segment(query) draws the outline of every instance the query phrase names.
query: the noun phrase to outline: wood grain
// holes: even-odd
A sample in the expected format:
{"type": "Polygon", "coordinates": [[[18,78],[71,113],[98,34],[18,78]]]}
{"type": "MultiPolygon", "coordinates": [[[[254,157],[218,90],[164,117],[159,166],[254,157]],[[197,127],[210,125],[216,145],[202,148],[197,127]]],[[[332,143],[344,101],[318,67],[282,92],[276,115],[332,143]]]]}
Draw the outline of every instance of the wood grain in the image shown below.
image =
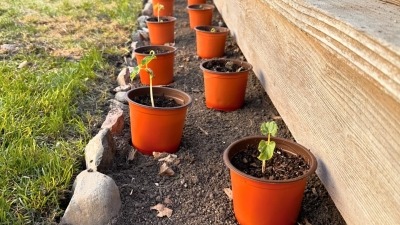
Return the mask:
{"type": "Polygon", "coordinates": [[[381,1],[390,3],[395,5],[400,6],[400,0],[381,0],[381,1]]]}
{"type": "Polygon", "coordinates": [[[398,224],[400,220],[400,193],[397,189],[400,185],[400,35],[400,20],[400,11],[397,6],[377,1],[348,1],[286,0],[230,0],[214,0],[215,4],[234,35],[247,60],[254,66],[254,71],[297,141],[309,148],[317,156],[319,163],[317,173],[323,182],[339,210],[348,224],[398,224]]]}

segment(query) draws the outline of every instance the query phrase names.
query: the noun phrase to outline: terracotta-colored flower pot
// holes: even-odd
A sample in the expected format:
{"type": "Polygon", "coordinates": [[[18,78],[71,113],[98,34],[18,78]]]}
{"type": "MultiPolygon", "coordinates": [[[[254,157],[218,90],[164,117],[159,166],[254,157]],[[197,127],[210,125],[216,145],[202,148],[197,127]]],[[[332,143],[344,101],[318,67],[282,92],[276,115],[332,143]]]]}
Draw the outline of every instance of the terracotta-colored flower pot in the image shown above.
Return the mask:
{"type": "Polygon", "coordinates": [[[187,2],[188,4],[187,5],[201,4],[205,4],[206,2],[206,0],[188,0],[187,2]]]}
{"type": "Polygon", "coordinates": [[[229,29],[225,27],[211,26],[195,26],[196,36],[196,40],[197,54],[199,57],[207,59],[212,58],[221,57],[224,55],[225,45],[226,39],[229,32],[229,29]]]}
{"type": "Polygon", "coordinates": [[[174,29],[176,18],[168,16],[164,17],[160,17],[160,21],[159,23],[157,17],[151,17],[145,20],[149,30],[149,35],[150,43],[153,45],[163,45],[166,43],[173,43],[174,41],[174,34],[175,30],[174,29]]]}
{"type": "Polygon", "coordinates": [[[206,107],[214,109],[224,111],[232,111],[238,109],[243,105],[245,96],[247,81],[249,72],[252,68],[251,64],[243,61],[227,59],[210,59],[212,60],[207,60],[201,63],[200,67],[203,72],[205,92],[206,107]],[[209,69],[209,65],[214,62],[218,62],[220,64],[225,64],[228,62],[243,68],[240,72],[220,72],[209,69]]]}
{"type": "MultiPolygon", "coordinates": [[[[139,65],[144,58],[149,55],[151,50],[155,51],[156,58],[149,62],[148,67],[152,69],[154,74],[152,81],[152,85],[165,85],[169,84],[173,81],[174,69],[174,62],[176,47],[157,45],[148,45],[150,46],[145,46],[134,49],[136,60],[139,65]]],[[[149,74],[145,71],[141,69],[140,74],[140,79],[141,83],[145,85],[149,85],[150,81],[149,74]]]]}
{"type": "Polygon", "coordinates": [[[300,210],[303,194],[308,177],[315,172],[317,166],[317,162],[313,154],[306,148],[296,143],[286,139],[278,138],[271,138],[275,142],[277,147],[296,155],[301,155],[309,165],[310,169],[303,175],[299,177],[287,180],[283,180],[271,181],[250,176],[244,173],[233,166],[231,162],[232,157],[239,152],[247,149],[249,145],[257,148],[258,144],[261,140],[266,140],[266,136],[252,136],[238,140],[233,143],[224,151],[223,156],[224,163],[228,167],[230,171],[233,199],[233,203],[234,213],[240,225],[292,225],[296,223],[297,217],[300,210]]]}
{"type": "Polygon", "coordinates": [[[157,7],[154,7],[158,3],[162,5],[164,5],[164,9],[160,10],[159,13],[160,14],[159,16],[173,16],[174,4],[174,0],[153,0],[152,2],[153,6],[153,16],[158,16],[158,13],[157,7]]]}
{"type": "Polygon", "coordinates": [[[164,152],[173,153],[177,151],[179,147],[183,131],[187,110],[192,101],[191,96],[182,91],[176,89],[164,87],[153,87],[153,92],[154,96],[164,96],[175,100],[180,106],[167,108],[146,106],[133,101],[135,96],[144,96],[149,95],[149,87],[141,87],[128,91],[126,97],[129,103],[132,144],[140,153],[151,155],[154,151],[159,152],[164,152]]]}
{"type": "Polygon", "coordinates": [[[214,5],[208,4],[194,4],[196,5],[191,5],[187,6],[187,8],[189,15],[190,28],[194,29],[196,26],[207,25],[211,25],[212,23],[212,18],[214,7],[215,9],[214,5]]]}

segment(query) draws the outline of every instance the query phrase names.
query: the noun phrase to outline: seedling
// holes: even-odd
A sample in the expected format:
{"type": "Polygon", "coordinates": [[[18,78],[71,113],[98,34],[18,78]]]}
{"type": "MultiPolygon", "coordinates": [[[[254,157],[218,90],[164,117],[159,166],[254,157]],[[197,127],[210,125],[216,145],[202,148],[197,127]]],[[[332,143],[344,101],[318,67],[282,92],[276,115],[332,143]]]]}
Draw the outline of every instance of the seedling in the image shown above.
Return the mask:
{"type": "Polygon", "coordinates": [[[154,6],[157,10],[157,18],[158,22],[162,22],[160,19],[160,11],[164,9],[164,5],[163,5],[159,3],[155,4],[154,6]]]}
{"type": "Polygon", "coordinates": [[[216,33],[217,31],[214,27],[210,29],[211,34],[212,33],[216,33]]]}
{"type": "Polygon", "coordinates": [[[276,122],[272,121],[268,122],[265,122],[261,124],[261,128],[260,129],[262,134],[267,136],[267,141],[263,140],[260,141],[258,147],[259,152],[260,150],[260,156],[259,154],[258,159],[262,161],[262,171],[263,175],[265,173],[266,161],[271,159],[273,157],[274,151],[276,144],[275,142],[270,140],[270,137],[276,135],[278,130],[278,126],[277,126],[276,122]]]}
{"type": "Polygon", "coordinates": [[[134,67],[132,72],[130,75],[131,80],[133,80],[140,72],[142,70],[146,71],[150,78],[150,95],[152,107],[155,107],[154,102],[152,86],[152,80],[154,76],[154,73],[152,69],[148,67],[148,64],[154,59],[156,59],[155,51],[151,49],[150,54],[143,58],[143,59],[140,64],[139,64],[135,67],[134,67]]]}

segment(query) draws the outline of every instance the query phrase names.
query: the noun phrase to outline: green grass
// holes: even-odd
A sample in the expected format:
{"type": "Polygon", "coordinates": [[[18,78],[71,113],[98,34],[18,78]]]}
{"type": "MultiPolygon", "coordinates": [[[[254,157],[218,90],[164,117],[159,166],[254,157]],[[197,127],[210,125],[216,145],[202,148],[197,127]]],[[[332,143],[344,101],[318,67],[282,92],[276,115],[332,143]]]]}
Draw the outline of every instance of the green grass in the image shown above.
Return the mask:
{"type": "MultiPolygon", "coordinates": [[[[0,44],[14,44],[19,48],[14,52],[0,51],[0,58],[0,224],[52,224],[63,213],[59,205],[61,198],[71,186],[72,180],[78,171],[84,148],[90,137],[90,124],[93,116],[90,112],[78,113],[78,108],[85,96],[91,92],[90,86],[95,86],[100,76],[115,72],[113,67],[103,57],[104,53],[120,55],[126,52],[123,45],[129,38],[130,33],[134,27],[137,14],[142,0],[88,0],[84,1],[72,0],[2,0],[0,4],[0,44]],[[19,70],[18,65],[26,60],[29,65],[19,70]]],[[[96,96],[97,101],[105,96],[96,96]]]]}

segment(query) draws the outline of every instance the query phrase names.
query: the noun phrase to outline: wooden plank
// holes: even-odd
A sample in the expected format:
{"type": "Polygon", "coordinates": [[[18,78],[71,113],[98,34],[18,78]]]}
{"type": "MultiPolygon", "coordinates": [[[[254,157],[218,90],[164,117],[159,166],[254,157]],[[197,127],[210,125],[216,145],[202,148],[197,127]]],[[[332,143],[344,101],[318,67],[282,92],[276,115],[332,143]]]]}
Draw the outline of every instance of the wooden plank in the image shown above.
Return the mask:
{"type": "Polygon", "coordinates": [[[380,1],[386,2],[397,5],[398,6],[400,6],[400,0],[382,0],[380,1]]]}
{"type": "Polygon", "coordinates": [[[398,224],[400,220],[400,175],[400,11],[396,5],[386,4],[380,1],[288,0],[214,0],[215,4],[237,41],[246,58],[254,67],[254,71],[297,141],[311,149],[318,158],[319,166],[317,173],[323,182],[339,210],[348,224],[398,224]]]}

